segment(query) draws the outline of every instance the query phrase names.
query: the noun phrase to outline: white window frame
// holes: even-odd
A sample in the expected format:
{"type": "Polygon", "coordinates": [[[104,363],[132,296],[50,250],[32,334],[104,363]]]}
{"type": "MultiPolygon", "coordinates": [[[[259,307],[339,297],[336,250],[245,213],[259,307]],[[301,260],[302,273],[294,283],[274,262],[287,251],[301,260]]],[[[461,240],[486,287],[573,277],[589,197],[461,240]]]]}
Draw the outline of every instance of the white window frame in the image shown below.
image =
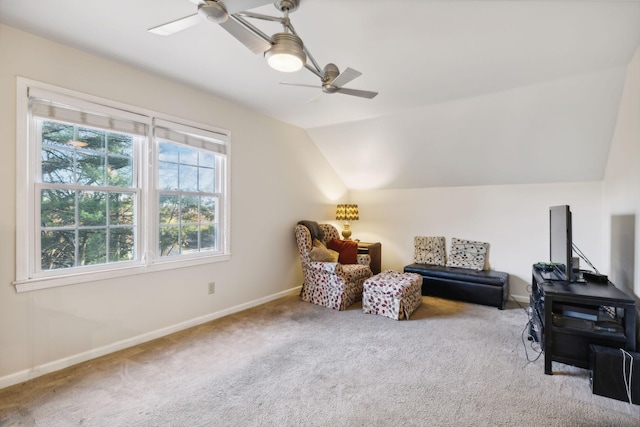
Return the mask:
{"type": "Polygon", "coordinates": [[[183,119],[176,118],[149,110],[23,78],[17,77],[16,142],[16,279],[14,283],[17,292],[23,292],[177,268],[229,260],[231,256],[230,234],[230,183],[231,139],[229,131],[183,119]],[[138,260],[82,267],[38,272],[35,263],[38,248],[40,228],[35,222],[36,211],[39,207],[39,197],[36,193],[35,177],[40,168],[39,149],[32,134],[28,95],[30,89],[49,94],[56,100],[64,100],[67,104],[96,111],[118,110],[125,116],[132,116],[147,126],[147,133],[135,156],[138,160],[134,166],[134,173],[138,174],[139,190],[136,245],[138,260]],[[157,253],[159,222],[157,179],[157,144],[154,131],[156,122],[166,126],[170,125],[178,131],[189,132],[215,141],[225,154],[215,173],[221,179],[218,227],[219,243],[218,250],[162,257],[157,253]]]}

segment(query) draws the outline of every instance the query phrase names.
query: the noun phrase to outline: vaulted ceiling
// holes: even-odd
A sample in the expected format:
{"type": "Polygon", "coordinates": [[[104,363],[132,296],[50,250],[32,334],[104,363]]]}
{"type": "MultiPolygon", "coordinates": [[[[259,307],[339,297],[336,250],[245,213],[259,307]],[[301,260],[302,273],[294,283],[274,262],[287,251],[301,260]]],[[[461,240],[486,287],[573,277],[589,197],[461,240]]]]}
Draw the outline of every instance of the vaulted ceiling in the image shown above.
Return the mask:
{"type": "MultiPolygon", "coordinates": [[[[303,0],[289,18],[320,67],[332,61],[342,70],[349,67],[364,73],[346,87],[380,92],[371,100],[338,94],[321,94],[319,89],[281,85],[282,81],[319,85],[319,78],[307,70],[284,74],[270,69],[261,54],[255,55],[218,25],[207,21],[167,37],[150,34],[148,28],[194,13],[197,7],[188,0],[110,0],[103,2],[68,0],[0,0],[0,22],[68,45],[169,77],[305,129],[350,189],[537,183],[602,180],[626,74],[626,66],[640,45],[640,0],[560,1],[303,0]]],[[[268,35],[282,30],[276,22],[251,21],[268,35]]],[[[270,3],[253,11],[278,17],[281,13],[270,3]]]]}

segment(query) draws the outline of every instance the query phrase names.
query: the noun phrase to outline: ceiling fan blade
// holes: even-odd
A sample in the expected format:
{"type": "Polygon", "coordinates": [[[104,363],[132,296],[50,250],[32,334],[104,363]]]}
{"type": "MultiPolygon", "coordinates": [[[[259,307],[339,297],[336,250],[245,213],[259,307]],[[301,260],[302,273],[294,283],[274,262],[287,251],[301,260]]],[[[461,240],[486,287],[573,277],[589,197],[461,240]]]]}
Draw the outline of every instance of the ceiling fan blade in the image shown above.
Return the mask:
{"type": "Polygon", "coordinates": [[[356,96],[364,98],[371,99],[375,97],[378,93],[378,92],[367,91],[354,89],[344,88],[338,88],[337,93],[356,96]]]}
{"type": "Polygon", "coordinates": [[[236,19],[234,15],[229,15],[229,17],[224,23],[218,24],[253,52],[257,54],[262,53],[271,48],[271,43],[261,37],[246,27],[236,19]]]}
{"type": "Polygon", "coordinates": [[[344,85],[358,77],[362,75],[362,73],[358,71],[351,68],[347,68],[342,72],[333,80],[332,85],[335,86],[340,87],[344,85]]]}
{"type": "Polygon", "coordinates": [[[273,0],[218,0],[218,3],[221,3],[227,12],[227,13],[231,14],[252,9],[272,3],[273,3],[273,0]]]}
{"type": "Polygon", "coordinates": [[[197,13],[192,15],[169,22],[149,29],[148,31],[152,33],[165,36],[170,35],[183,30],[190,27],[202,22],[202,19],[197,13]]]}

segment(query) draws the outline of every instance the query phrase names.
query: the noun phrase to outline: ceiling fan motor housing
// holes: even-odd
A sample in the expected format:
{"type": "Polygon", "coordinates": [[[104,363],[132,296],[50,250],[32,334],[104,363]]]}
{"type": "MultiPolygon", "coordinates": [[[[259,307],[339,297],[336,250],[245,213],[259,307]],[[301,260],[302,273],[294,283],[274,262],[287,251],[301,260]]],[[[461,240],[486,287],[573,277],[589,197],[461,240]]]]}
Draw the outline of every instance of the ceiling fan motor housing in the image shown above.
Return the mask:
{"type": "Polygon", "coordinates": [[[198,13],[205,19],[212,22],[220,24],[226,22],[228,18],[228,15],[225,9],[219,4],[215,1],[206,1],[198,6],[198,13]]]}
{"type": "Polygon", "coordinates": [[[336,65],[332,63],[328,63],[324,68],[324,76],[322,80],[322,88],[323,92],[328,93],[333,93],[340,89],[332,84],[335,79],[340,73],[339,69],[336,65]]]}

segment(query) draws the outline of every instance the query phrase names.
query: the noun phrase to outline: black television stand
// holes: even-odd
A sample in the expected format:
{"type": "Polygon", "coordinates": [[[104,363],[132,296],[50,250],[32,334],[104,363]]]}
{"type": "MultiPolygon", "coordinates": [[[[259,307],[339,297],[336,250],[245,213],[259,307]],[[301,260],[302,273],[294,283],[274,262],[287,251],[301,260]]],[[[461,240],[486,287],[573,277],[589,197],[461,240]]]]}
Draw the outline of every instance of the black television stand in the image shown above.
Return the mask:
{"type": "Polygon", "coordinates": [[[545,374],[552,375],[552,361],[568,364],[588,369],[590,357],[589,350],[591,344],[613,348],[622,348],[631,352],[636,351],[635,308],[635,300],[618,289],[609,281],[605,284],[587,279],[582,282],[569,282],[550,278],[549,275],[534,265],[532,276],[532,293],[530,298],[531,314],[530,334],[541,346],[544,352],[545,374]]]}

